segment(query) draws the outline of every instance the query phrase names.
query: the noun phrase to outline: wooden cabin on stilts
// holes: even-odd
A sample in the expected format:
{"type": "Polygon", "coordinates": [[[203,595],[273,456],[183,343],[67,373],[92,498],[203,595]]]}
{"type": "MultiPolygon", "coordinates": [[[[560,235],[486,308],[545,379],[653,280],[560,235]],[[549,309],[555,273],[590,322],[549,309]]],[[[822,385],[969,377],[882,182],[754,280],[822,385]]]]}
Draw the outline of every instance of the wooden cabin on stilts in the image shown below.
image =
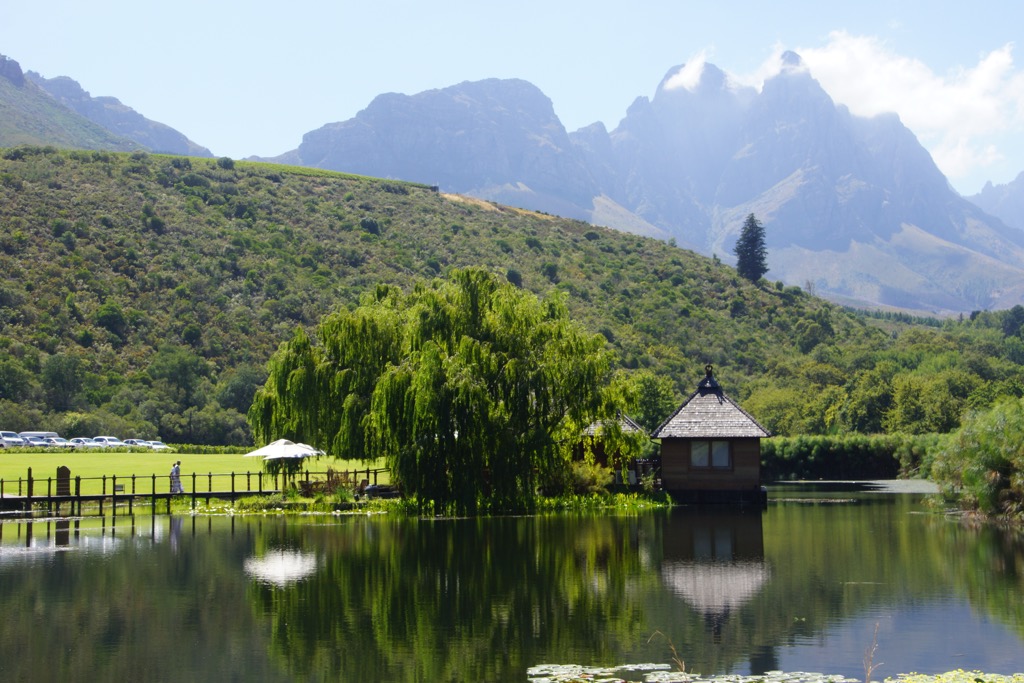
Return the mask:
{"type": "Polygon", "coordinates": [[[725,393],[714,377],[712,365],[706,365],[706,374],[694,393],[652,433],[652,437],[661,441],[661,485],[677,503],[729,503],[765,505],[767,500],[766,490],[761,486],[760,440],[770,436],[769,432],[730,398],[725,393]]]}

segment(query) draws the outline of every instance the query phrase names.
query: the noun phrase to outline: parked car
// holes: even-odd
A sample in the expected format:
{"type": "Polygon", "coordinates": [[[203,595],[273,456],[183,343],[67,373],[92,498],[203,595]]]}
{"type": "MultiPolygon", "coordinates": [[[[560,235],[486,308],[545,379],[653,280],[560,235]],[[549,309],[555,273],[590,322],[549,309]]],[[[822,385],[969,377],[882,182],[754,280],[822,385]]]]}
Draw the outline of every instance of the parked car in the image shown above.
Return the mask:
{"type": "Polygon", "coordinates": [[[0,447],[4,448],[13,447],[25,446],[24,440],[16,432],[10,431],[0,431],[0,447]]]}
{"type": "Polygon", "coordinates": [[[150,449],[154,450],[167,451],[174,450],[168,446],[164,443],[160,441],[154,441],[152,440],[147,442],[150,449]]]}
{"type": "Polygon", "coordinates": [[[35,448],[45,448],[49,445],[46,440],[40,437],[36,436],[29,436],[27,437],[22,437],[25,446],[35,448]]]}
{"type": "Polygon", "coordinates": [[[24,439],[28,439],[30,437],[37,437],[46,440],[46,439],[59,437],[58,433],[50,431],[23,431],[18,434],[24,439]]]}
{"type": "Polygon", "coordinates": [[[45,439],[48,447],[55,448],[73,448],[74,444],[62,437],[52,437],[45,439]]]}
{"type": "Polygon", "coordinates": [[[93,438],[94,441],[101,443],[106,447],[122,447],[126,445],[119,438],[112,436],[98,436],[93,438]]]}
{"type": "Polygon", "coordinates": [[[123,441],[124,445],[132,447],[134,451],[134,449],[142,448],[147,449],[149,448],[149,443],[147,440],[139,439],[127,439],[123,441]]]}
{"type": "Polygon", "coordinates": [[[106,448],[105,444],[98,442],[91,438],[87,437],[77,437],[70,440],[70,443],[76,448],[106,448]]]}

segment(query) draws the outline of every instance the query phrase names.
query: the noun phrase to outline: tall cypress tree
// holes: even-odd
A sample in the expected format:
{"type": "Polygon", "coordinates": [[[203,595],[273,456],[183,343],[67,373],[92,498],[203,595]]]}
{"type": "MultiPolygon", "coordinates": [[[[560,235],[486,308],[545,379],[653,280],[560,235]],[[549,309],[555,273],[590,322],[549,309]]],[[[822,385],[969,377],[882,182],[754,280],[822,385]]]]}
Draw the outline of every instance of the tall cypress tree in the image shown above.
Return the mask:
{"type": "Polygon", "coordinates": [[[737,270],[741,276],[753,282],[757,282],[768,270],[766,258],[768,253],[765,244],[765,231],[763,226],[753,213],[747,216],[739,238],[733,251],[737,257],[737,270]]]}

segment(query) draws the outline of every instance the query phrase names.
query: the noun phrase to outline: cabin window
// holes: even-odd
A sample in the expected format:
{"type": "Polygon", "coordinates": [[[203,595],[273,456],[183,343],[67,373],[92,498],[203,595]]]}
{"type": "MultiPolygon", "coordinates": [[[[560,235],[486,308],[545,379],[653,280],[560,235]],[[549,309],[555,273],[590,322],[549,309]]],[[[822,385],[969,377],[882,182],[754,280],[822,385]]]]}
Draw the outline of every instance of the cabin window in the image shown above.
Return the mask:
{"type": "Polygon", "coordinates": [[[691,467],[698,468],[729,469],[732,465],[730,445],[728,441],[694,441],[691,445],[691,467]]]}

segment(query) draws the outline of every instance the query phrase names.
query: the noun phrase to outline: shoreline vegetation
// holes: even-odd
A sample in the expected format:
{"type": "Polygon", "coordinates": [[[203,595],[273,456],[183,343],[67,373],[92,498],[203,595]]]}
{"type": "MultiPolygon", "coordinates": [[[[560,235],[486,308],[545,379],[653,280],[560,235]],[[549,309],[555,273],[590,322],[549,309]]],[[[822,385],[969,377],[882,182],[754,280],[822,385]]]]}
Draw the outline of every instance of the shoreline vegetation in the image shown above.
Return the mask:
{"type": "MultiPolygon", "coordinates": [[[[597,681],[604,683],[836,683],[859,683],[858,679],[839,675],[805,672],[793,672],[771,671],[761,675],[726,675],[706,676],[671,669],[669,664],[639,664],[608,667],[587,667],[579,665],[542,664],[530,668],[527,673],[529,683],[590,683],[597,681]]],[[[885,678],[883,683],[1024,683],[1024,672],[1005,675],[960,669],[936,674],[907,673],[885,678]]]]}
{"type": "MultiPolygon", "coordinates": [[[[929,481],[935,483],[930,500],[935,510],[959,514],[968,523],[1022,524],[1024,517],[1006,489],[1013,472],[994,456],[980,466],[967,457],[964,442],[971,439],[997,448],[998,440],[976,436],[985,431],[983,427],[968,427],[975,436],[930,434],[922,435],[871,435],[775,437],[762,441],[762,466],[765,481],[780,485],[800,481],[929,481]],[[976,488],[981,487],[991,495],[984,499],[963,483],[965,478],[976,488]],[[945,470],[937,472],[937,462],[945,470]]],[[[116,449],[84,452],[25,451],[0,451],[0,477],[7,495],[17,494],[20,479],[25,478],[30,466],[38,483],[54,476],[57,466],[69,465],[73,477],[92,478],[97,488],[102,477],[130,480],[133,476],[148,483],[154,475],[162,487],[172,456],[116,449]]],[[[210,475],[227,483],[230,472],[235,472],[238,486],[256,480],[263,463],[243,457],[249,447],[214,447],[177,444],[172,459],[183,459],[183,481],[191,483],[193,471],[205,487],[210,475]]],[[[576,493],[537,498],[535,510],[542,513],[561,510],[638,509],[670,505],[663,494],[658,497],[639,492],[603,496],[604,484],[587,480],[576,493]]],[[[258,495],[235,504],[218,505],[218,511],[234,507],[234,513],[281,509],[299,512],[331,512],[355,502],[354,483],[349,490],[304,497],[298,492],[273,498],[258,495]]],[[[327,456],[304,466],[315,480],[329,468],[337,472],[363,472],[384,467],[384,461],[341,460],[327,456]]],[[[391,484],[390,476],[386,472],[370,483],[391,484]]],[[[393,509],[400,509],[393,501],[386,502],[393,509]]]]}

